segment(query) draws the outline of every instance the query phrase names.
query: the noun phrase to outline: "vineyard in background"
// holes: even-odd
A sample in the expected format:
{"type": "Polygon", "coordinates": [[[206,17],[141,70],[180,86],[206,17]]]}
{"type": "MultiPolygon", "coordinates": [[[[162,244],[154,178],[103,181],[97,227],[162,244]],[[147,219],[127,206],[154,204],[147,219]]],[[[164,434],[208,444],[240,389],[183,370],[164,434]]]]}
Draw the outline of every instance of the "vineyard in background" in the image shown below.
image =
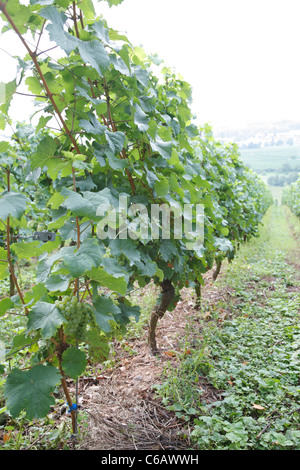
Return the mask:
{"type": "MultiPolygon", "coordinates": [[[[97,17],[91,0],[76,2],[65,0],[33,0],[27,7],[16,0],[0,1],[1,16],[6,24],[4,30],[13,30],[26,50],[26,55],[18,58],[18,74],[14,80],[1,86],[0,128],[15,127],[11,139],[0,142],[0,280],[7,283],[7,292],[0,291],[0,316],[19,315],[21,327],[9,345],[5,337],[6,356],[0,365],[3,381],[2,406],[14,418],[24,412],[28,419],[45,417],[55,402],[54,395],[57,385],[63,389],[72,419],[72,432],[77,433],[77,403],[68,390],[67,377],[77,381],[89,364],[106,361],[109,353],[109,342],[116,332],[125,331],[132,318],[138,321],[140,310],[130,293],[153,282],[161,291],[149,321],[149,347],[154,354],[158,351],[155,332],[157,323],[167,310],[172,312],[185,286],[195,289],[200,307],[204,273],[211,269],[216,280],[223,260],[232,261],[241,244],[256,236],[262,218],[272,203],[271,192],[258,176],[243,163],[236,144],[223,144],[215,140],[210,126],[196,126],[190,108],[192,97],[190,85],[166,67],[158,75],[153,71],[160,61],[129,42],[125,36],[110,28],[102,17],[97,17]],[[170,207],[171,213],[187,204],[204,206],[204,244],[196,249],[190,246],[188,237],[178,237],[175,226],[170,223],[170,238],[139,237],[139,228],[142,221],[151,226],[150,213],[153,204],[170,207]],[[36,115],[40,116],[36,126],[11,122],[9,111],[12,97],[24,83],[36,102],[36,115]],[[120,196],[128,200],[128,219],[105,219],[107,237],[99,238],[99,224],[104,222],[97,208],[119,211],[120,196]],[[24,289],[19,277],[28,264],[36,267],[36,274],[31,286],[24,289]],[[43,42],[47,36],[61,52],[61,58],[55,60],[43,42]],[[24,368],[24,353],[30,361],[24,368]]],[[[286,190],[284,201],[299,216],[299,181],[286,190]]],[[[196,224],[196,214],[190,213],[190,223],[196,224]]],[[[122,2],[110,0],[110,5],[122,2]]]]}
{"type": "Polygon", "coordinates": [[[288,186],[284,188],[282,196],[282,204],[287,205],[296,216],[300,217],[300,177],[297,181],[288,186]]]}

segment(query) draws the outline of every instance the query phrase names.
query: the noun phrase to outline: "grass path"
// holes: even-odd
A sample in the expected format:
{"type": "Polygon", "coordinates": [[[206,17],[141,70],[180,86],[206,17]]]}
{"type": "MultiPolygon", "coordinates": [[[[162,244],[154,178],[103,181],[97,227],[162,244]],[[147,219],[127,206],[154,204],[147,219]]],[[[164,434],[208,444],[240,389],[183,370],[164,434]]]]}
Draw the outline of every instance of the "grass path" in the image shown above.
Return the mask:
{"type": "Polygon", "coordinates": [[[214,287],[219,294],[212,304],[211,299],[204,300],[200,317],[192,317],[185,340],[191,347],[191,354],[182,358],[180,366],[176,371],[168,370],[166,379],[158,391],[166,406],[176,411],[177,415],[189,420],[192,430],[192,441],[197,449],[300,449],[300,331],[299,324],[300,302],[300,244],[294,233],[299,231],[299,222],[283,206],[273,206],[266,215],[258,237],[242,247],[233,263],[229,265],[214,287]]]}

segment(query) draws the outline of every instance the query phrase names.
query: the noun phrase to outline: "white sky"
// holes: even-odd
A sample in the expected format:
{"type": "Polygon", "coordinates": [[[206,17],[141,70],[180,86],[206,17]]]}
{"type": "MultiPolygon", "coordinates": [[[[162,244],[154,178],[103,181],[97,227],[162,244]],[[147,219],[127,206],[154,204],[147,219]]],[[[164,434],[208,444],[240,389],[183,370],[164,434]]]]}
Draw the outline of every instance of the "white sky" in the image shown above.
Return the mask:
{"type": "MultiPolygon", "coordinates": [[[[257,122],[271,122],[283,120],[300,120],[300,0],[125,0],[122,4],[116,7],[109,8],[105,2],[98,2],[97,9],[108,21],[108,25],[120,31],[126,32],[128,37],[134,45],[142,45],[147,53],[157,53],[167,66],[175,68],[193,88],[193,110],[197,116],[199,124],[210,122],[214,128],[257,122]]],[[[8,81],[14,78],[15,62],[0,50],[0,81],[8,81]]],[[[19,42],[13,41],[5,34],[0,40],[0,47],[15,55],[19,53],[19,42]]],[[[14,104],[14,111],[21,119],[29,110],[27,98],[21,100],[14,104]]]]}
{"type": "Polygon", "coordinates": [[[125,0],[122,4],[116,7],[108,8],[104,2],[100,2],[98,8],[111,26],[117,29],[126,31],[130,40],[135,44],[142,44],[146,51],[150,53],[157,52],[167,65],[175,68],[193,87],[193,108],[200,122],[210,122],[214,125],[240,124],[265,121],[279,121],[283,119],[300,120],[300,0],[125,0]]]}

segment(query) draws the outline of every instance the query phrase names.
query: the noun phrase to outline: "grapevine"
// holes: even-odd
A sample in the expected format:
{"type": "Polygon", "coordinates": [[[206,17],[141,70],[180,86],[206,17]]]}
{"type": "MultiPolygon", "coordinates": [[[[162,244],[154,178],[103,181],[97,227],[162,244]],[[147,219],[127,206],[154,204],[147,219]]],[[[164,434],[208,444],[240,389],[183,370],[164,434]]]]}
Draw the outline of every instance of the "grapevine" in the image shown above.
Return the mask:
{"type": "MultiPolygon", "coordinates": [[[[209,126],[199,127],[194,121],[190,106],[192,94],[190,85],[165,66],[159,78],[152,69],[159,61],[131,44],[125,36],[110,28],[102,17],[97,17],[91,1],[71,2],[37,0],[28,4],[0,0],[1,15],[6,29],[14,31],[26,50],[26,56],[19,59],[20,79],[4,84],[5,93],[0,109],[0,127],[10,123],[9,110],[12,98],[21,82],[27,86],[29,94],[34,95],[41,115],[35,128],[18,126],[11,141],[0,142],[0,165],[4,172],[0,176],[0,258],[0,280],[11,276],[14,292],[0,300],[0,315],[16,308],[26,316],[27,326],[16,338],[26,348],[33,338],[46,345],[38,366],[33,359],[30,371],[2,369],[6,375],[5,396],[9,412],[15,417],[24,410],[29,419],[46,416],[53,402],[53,392],[59,382],[62,386],[72,414],[73,433],[76,433],[76,417],[67,385],[67,375],[75,380],[82,375],[93,356],[106,357],[108,339],[115,326],[126,329],[132,318],[139,319],[140,307],[132,303],[130,294],[136,285],[143,287],[153,281],[162,291],[149,322],[149,342],[152,352],[157,352],[155,330],[158,319],[173,309],[187,283],[196,291],[199,301],[204,274],[216,264],[215,278],[224,259],[232,260],[239,245],[258,233],[258,227],[272,200],[264,184],[242,163],[236,146],[216,142],[209,126]],[[151,207],[166,205],[173,211],[185,204],[204,206],[204,239],[202,247],[190,248],[186,232],[181,239],[174,224],[170,224],[170,238],[137,237],[141,213],[134,214],[130,209],[143,207],[144,222],[151,227],[151,207]],[[37,259],[36,283],[29,292],[23,293],[14,268],[15,263],[37,259]],[[55,241],[18,240],[22,233],[29,237],[34,228],[52,230],[56,235],[55,241]],[[53,59],[41,45],[46,32],[63,53],[61,58],[53,59]],[[99,208],[109,208],[109,212],[120,214],[115,220],[108,220],[101,238],[99,226],[105,219],[105,214],[99,215],[99,208]],[[119,210],[120,198],[125,198],[128,205],[128,217],[124,225],[119,210]],[[38,396],[31,399],[27,383],[34,383],[33,389],[38,396]],[[32,403],[41,396],[45,398],[38,408],[32,403]],[[26,36],[27,29],[31,31],[32,39],[26,36]],[[49,126],[54,118],[57,127],[49,126]]],[[[196,223],[196,215],[191,212],[190,223],[196,223]]],[[[110,5],[122,3],[118,0],[109,0],[110,5]]]]}
{"type": "Polygon", "coordinates": [[[296,216],[300,217],[300,177],[297,181],[284,188],[282,196],[282,202],[285,206],[286,204],[296,216]]]}

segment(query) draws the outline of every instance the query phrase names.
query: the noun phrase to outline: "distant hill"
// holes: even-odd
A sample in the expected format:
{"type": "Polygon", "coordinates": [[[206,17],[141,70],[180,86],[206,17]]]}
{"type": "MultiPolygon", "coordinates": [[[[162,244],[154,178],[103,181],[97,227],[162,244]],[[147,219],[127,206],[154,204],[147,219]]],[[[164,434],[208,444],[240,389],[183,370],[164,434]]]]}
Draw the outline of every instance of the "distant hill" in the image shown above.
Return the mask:
{"type": "Polygon", "coordinates": [[[241,157],[245,164],[261,176],[265,182],[269,184],[274,190],[277,197],[280,196],[277,189],[282,188],[294,181],[296,181],[300,173],[300,122],[283,121],[275,123],[257,123],[246,126],[242,126],[238,128],[224,129],[215,134],[216,138],[224,142],[235,142],[239,147],[241,157]]]}
{"type": "Polygon", "coordinates": [[[300,145],[282,145],[280,146],[270,146],[255,148],[246,148],[240,147],[240,153],[244,162],[255,171],[259,173],[264,172],[278,171],[285,173],[295,171],[300,171],[300,145]]]}
{"type": "Polygon", "coordinates": [[[216,135],[217,138],[223,141],[228,141],[237,143],[240,148],[258,148],[284,146],[300,146],[300,122],[288,121],[280,121],[282,122],[270,123],[256,123],[238,127],[219,129],[216,135]]]}

